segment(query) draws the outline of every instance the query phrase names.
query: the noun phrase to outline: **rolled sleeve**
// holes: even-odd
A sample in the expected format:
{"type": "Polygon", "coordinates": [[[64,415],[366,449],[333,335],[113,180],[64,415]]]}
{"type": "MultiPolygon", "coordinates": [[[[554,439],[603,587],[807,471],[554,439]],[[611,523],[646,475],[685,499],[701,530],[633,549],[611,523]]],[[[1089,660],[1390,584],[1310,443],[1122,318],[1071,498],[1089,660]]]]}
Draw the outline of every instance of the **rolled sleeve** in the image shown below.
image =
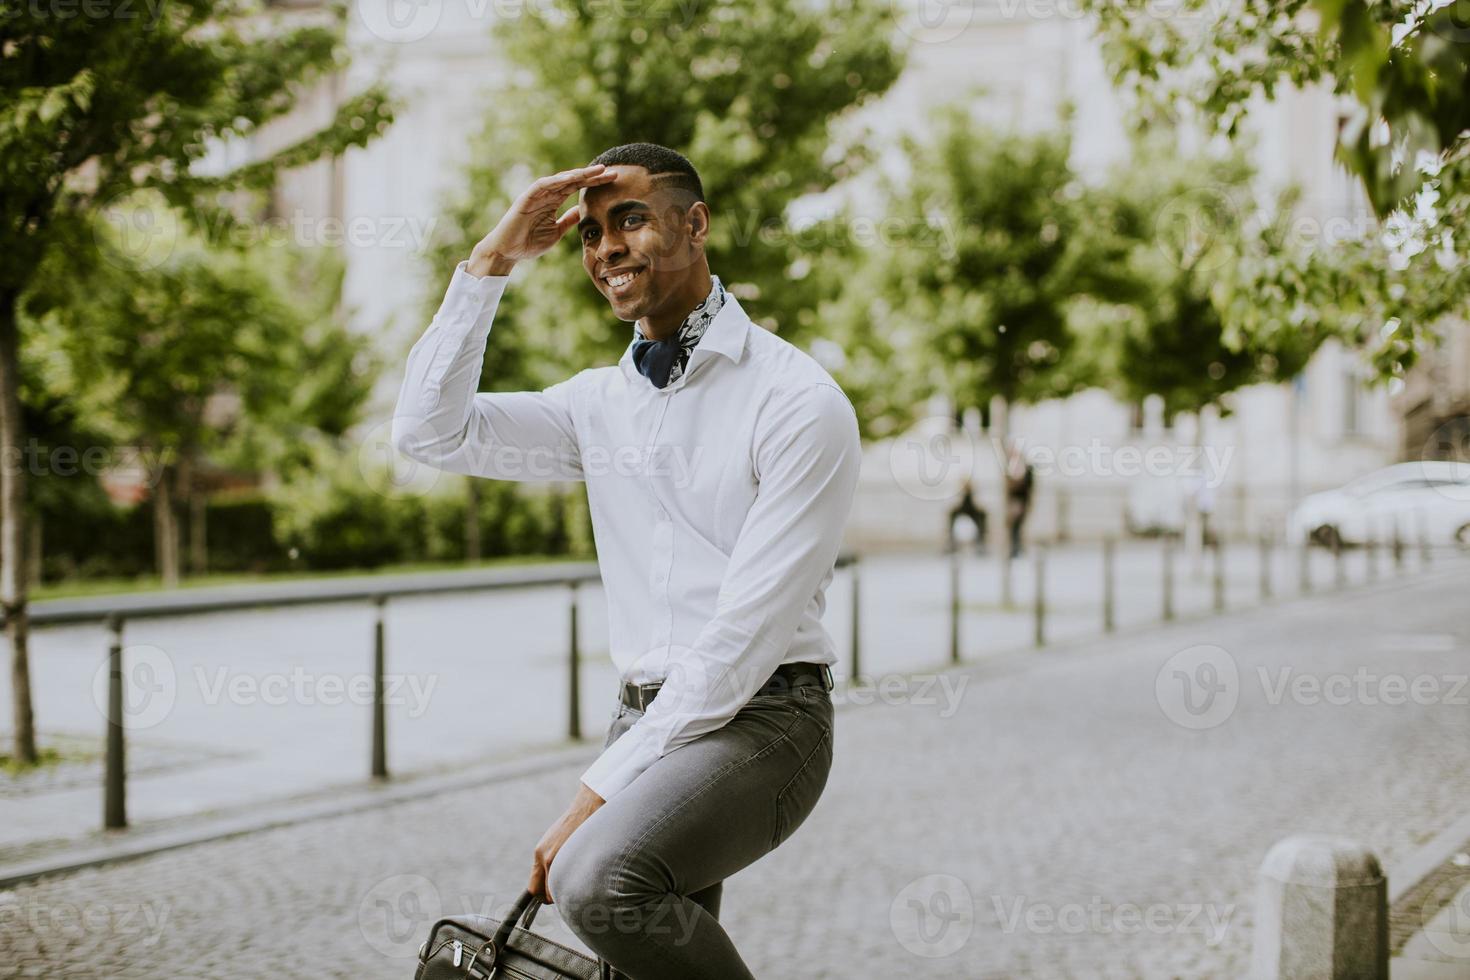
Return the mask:
{"type": "Polygon", "coordinates": [[[836,385],[814,382],[774,397],[763,410],[754,453],[758,486],[724,573],[713,616],[687,653],[674,662],[646,713],[599,756],[583,775],[581,781],[605,800],[613,798],[666,753],[729,722],[785,658],[805,608],[833,570],[857,486],[861,452],[857,423],[850,401],[836,385]]]}

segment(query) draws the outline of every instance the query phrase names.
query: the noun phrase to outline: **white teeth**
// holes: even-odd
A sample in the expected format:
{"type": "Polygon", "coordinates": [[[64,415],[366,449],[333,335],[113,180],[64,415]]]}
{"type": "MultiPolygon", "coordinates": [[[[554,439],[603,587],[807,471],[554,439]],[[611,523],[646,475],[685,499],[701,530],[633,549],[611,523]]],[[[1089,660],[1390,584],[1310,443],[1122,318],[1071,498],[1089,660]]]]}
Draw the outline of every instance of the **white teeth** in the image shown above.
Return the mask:
{"type": "Polygon", "coordinates": [[[641,270],[637,272],[627,273],[607,279],[608,285],[615,288],[624,285],[640,274],[641,270]]]}

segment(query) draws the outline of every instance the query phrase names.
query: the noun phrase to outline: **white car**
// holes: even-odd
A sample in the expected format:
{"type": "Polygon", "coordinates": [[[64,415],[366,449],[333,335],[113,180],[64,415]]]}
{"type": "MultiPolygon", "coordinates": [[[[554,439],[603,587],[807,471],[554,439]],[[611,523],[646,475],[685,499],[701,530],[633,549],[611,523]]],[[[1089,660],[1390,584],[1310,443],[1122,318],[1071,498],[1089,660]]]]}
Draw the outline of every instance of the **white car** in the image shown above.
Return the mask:
{"type": "Polygon", "coordinates": [[[1371,539],[1383,545],[1392,542],[1396,528],[1406,544],[1416,544],[1425,536],[1431,545],[1455,544],[1470,548],[1470,463],[1447,461],[1421,461],[1396,464],[1362,476],[1339,488],[1306,496],[1290,514],[1287,527],[1290,541],[1313,541],[1330,546],[1337,540],[1346,545],[1362,544],[1371,539]]]}

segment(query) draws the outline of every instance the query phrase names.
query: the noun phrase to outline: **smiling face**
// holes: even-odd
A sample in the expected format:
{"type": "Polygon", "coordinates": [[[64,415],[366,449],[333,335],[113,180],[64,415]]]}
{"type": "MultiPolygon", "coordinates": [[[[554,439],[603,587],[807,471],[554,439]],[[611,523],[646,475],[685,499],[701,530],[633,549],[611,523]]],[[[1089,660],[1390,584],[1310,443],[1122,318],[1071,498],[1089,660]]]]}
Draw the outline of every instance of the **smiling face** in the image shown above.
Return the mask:
{"type": "Polygon", "coordinates": [[[623,165],[608,168],[619,173],[613,182],[582,190],[579,198],[580,218],[577,230],[582,242],[584,267],[619,319],[644,322],[644,335],[659,338],[672,331],[707,293],[711,283],[703,250],[709,228],[707,205],[641,166],[623,165]]]}

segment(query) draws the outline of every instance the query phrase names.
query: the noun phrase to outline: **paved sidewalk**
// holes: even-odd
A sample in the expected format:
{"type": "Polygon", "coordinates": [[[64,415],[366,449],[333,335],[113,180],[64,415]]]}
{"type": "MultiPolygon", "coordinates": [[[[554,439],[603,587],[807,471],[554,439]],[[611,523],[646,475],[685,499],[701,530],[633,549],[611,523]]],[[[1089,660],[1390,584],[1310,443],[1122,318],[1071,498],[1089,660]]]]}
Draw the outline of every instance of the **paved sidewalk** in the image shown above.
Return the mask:
{"type": "MultiPolygon", "coordinates": [[[[1290,833],[1317,832],[1348,835],[1373,848],[1390,871],[1470,810],[1470,771],[1464,764],[1470,717],[1455,684],[1470,668],[1463,571],[1442,568],[1425,577],[1037,652],[1001,655],[944,676],[838,712],[835,767],[822,803],[789,843],[728,883],[723,920],[758,976],[841,977],[902,975],[955,978],[1238,978],[1248,973],[1256,869],[1271,844],[1290,833]]],[[[429,923],[442,911],[501,910],[523,884],[531,846],[569,800],[578,769],[570,765],[518,779],[198,846],[22,885],[0,896],[0,975],[61,977],[268,976],[406,977],[429,923]]],[[[573,943],[554,914],[537,924],[573,943]]]]}
{"type": "MultiPolygon", "coordinates": [[[[372,613],[364,602],[229,613],[130,623],[125,630],[129,714],[129,816],[135,827],[217,816],[298,796],[358,786],[368,775],[372,613]]],[[[395,776],[437,772],[517,757],[565,744],[569,593],[562,587],[524,591],[394,599],[387,608],[388,762],[395,776]]],[[[98,625],[37,630],[33,635],[33,684],[42,739],[94,751],[91,762],[0,783],[0,865],[97,841],[102,808],[101,773],[106,634],[98,625]]],[[[876,684],[885,676],[949,661],[949,563],[942,556],[873,555],[862,562],[862,672],[876,684]]],[[[1032,645],[1035,568],[1030,555],[1012,564],[1014,606],[1003,608],[999,560],[966,555],[962,562],[962,653],[973,661],[1032,645]]],[[[1048,640],[1074,640],[1101,632],[1101,556],[1096,544],[1054,549],[1046,562],[1048,640]]],[[[606,604],[601,587],[587,587],[580,598],[582,731],[595,734],[604,722],[615,681],[606,649],[606,604]]],[[[1156,620],[1162,613],[1162,555],[1158,541],[1135,541],[1118,548],[1117,623],[1124,629],[1156,620]]],[[[1194,569],[1182,553],[1176,557],[1175,609],[1180,616],[1206,614],[1214,601],[1207,567],[1194,569]]],[[[846,677],[851,643],[851,579],[839,570],[829,590],[825,620],[843,658],[837,674],[846,677]]],[[[1232,607],[1259,601],[1259,553],[1249,546],[1227,552],[1227,603],[1232,607]]],[[[1298,587],[1296,556],[1277,549],[1269,576],[1277,594],[1289,595],[1298,587]]],[[[1312,554],[1318,589],[1332,582],[1330,555],[1312,554]]],[[[1364,556],[1348,555],[1351,580],[1368,576],[1364,556]]],[[[8,673],[0,672],[0,695],[8,701],[8,673]]]]}

